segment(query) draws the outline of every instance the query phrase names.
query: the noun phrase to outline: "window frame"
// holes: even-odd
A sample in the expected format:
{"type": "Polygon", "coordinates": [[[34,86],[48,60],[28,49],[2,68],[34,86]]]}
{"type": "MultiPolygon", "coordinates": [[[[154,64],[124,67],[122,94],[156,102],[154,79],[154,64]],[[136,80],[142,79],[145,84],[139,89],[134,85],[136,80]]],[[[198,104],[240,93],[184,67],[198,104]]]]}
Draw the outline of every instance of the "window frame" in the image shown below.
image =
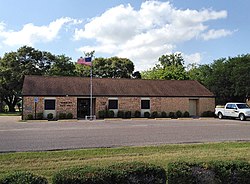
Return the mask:
{"type": "Polygon", "coordinates": [[[144,110],[149,110],[151,107],[151,103],[150,99],[141,99],[141,109],[144,110]],[[143,102],[148,101],[147,103],[149,103],[145,105],[147,106],[145,107],[142,106],[146,104],[142,102],[145,101],[143,102]]]}
{"type": "MultiPolygon", "coordinates": [[[[118,110],[119,108],[119,104],[118,99],[108,99],[108,109],[113,110],[118,110]],[[115,102],[116,100],[116,104],[114,105],[118,108],[110,108],[110,103],[111,101],[115,102]]],[[[112,105],[112,107],[113,107],[113,106],[112,105]]]]}
{"type": "Polygon", "coordinates": [[[56,110],[56,99],[44,99],[44,110],[56,110]],[[49,104],[45,103],[49,101],[51,102],[54,101],[54,104],[49,104]],[[53,108],[51,107],[50,106],[51,105],[53,105],[53,108]],[[49,106],[49,107],[48,109],[48,104],[49,106]]]}

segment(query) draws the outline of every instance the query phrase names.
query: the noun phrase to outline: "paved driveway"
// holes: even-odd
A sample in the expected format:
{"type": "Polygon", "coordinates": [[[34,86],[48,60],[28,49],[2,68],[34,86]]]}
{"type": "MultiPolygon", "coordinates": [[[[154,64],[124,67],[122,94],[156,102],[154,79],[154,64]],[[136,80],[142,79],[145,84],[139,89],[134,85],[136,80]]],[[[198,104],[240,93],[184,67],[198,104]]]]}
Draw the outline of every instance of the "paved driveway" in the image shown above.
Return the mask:
{"type": "Polygon", "coordinates": [[[100,147],[136,146],[165,144],[174,143],[215,142],[228,141],[250,141],[250,121],[242,122],[238,120],[220,120],[216,119],[190,120],[123,120],[87,121],[81,120],[74,122],[18,122],[19,117],[0,117],[0,152],[21,151],[32,151],[47,150],[70,149],[100,147]]]}

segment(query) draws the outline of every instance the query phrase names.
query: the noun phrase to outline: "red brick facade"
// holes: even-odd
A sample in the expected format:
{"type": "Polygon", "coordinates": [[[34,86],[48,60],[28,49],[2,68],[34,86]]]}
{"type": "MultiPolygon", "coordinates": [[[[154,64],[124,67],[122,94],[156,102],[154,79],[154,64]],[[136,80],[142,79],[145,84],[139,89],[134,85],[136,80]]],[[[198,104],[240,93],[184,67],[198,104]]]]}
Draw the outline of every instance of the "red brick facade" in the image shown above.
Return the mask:
{"type": "MultiPolygon", "coordinates": [[[[164,111],[168,113],[171,112],[175,112],[179,110],[183,112],[190,111],[190,100],[194,100],[194,98],[182,97],[147,97],[150,101],[150,112],[156,111],[160,113],[164,111]]],[[[44,113],[44,117],[46,118],[46,112],[44,109],[44,99],[55,99],[56,103],[56,107],[54,112],[54,116],[58,117],[59,113],[73,113],[73,118],[77,118],[77,101],[78,97],[38,97],[38,100],[36,108],[36,113],[44,113]]],[[[141,111],[141,99],[145,99],[140,97],[117,97],[118,103],[118,109],[122,111],[131,111],[133,115],[134,111],[141,111]]],[[[196,115],[200,116],[204,111],[214,111],[215,103],[215,98],[195,98],[196,104],[196,115]]],[[[29,113],[35,116],[35,106],[34,97],[25,96],[23,99],[23,114],[24,120],[29,113]]],[[[105,97],[93,97],[95,98],[93,106],[95,108],[93,112],[98,116],[99,111],[108,109],[108,100],[113,98],[105,97]]]]}

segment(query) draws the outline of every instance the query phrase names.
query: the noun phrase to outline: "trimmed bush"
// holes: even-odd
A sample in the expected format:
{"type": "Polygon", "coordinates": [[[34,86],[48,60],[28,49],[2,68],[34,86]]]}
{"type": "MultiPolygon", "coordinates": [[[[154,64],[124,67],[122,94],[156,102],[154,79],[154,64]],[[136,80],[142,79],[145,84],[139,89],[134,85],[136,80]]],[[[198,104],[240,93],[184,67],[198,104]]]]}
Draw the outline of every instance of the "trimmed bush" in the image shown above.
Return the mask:
{"type": "Polygon", "coordinates": [[[175,114],[176,117],[178,118],[182,117],[182,113],[179,109],[175,114]]]}
{"type": "Polygon", "coordinates": [[[48,121],[49,120],[52,120],[53,118],[53,114],[51,113],[50,112],[47,116],[48,121]]]}
{"type": "Polygon", "coordinates": [[[102,110],[98,112],[99,119],[100,118],[102,119],[105,118],[106,114],[105,110],[102,110]]]}
{"type": "Polygon", "coordinates": [[[120,109],[117,114],[117,117],[120,118],[124,118],[124,111],[120,111],[120,109]]]}
{"type": "Polygon", "coordinates": [[[131,111],[126,111],[125,114],[125,118],[131,118],[132,116],[132,115],[131,111]]]}
{"type": "Polygon", "coordinates": [[[167,118],[167,114],[164,110],[162,113],[161,111],[161,117],[163,118],[167,118]]]}
{"type": "Polygon", "coordinates": [[[157,118],[158,117],[158,113],[159,112],[156,111],[152,112],[151,118],[152,117],[153,118],[157,118]]]}
{"type": "Polygon", "coordinates": [[[180,162],[170,163],[168,166],[168,184],[174,184],[176,183],[181,184],[189,184],[193,183],[206,184],[234,184],[250,184],[250,165],[248,162],[240,161],[212,161],[214,162],[202,163],[196,163],[180,162]]]}
{"type": "Polygon", "coordinates": [[[190,117],[190,115],[188,111],[186,111],[183,113],[183,117],[190,117]]]}
{"type": "Polygon", "coordinates": [[[0,179],[0,184],[48,184],[48,182],[46,178],[39,176],[33,174],[28,172],[17,172],[9,174],[4,177],[0,179]]]}
{"type": "Polygon", "coordinates": [[[66,118],[69,119],[73,119],[73,114],[71,113],[67,113],[66,118]]]}
{"type": "Polygon", "coordinates": [[[175,118],[175,113],[173,112],[169,112],[169,117],[171,118],[175,118]]]}
{"type": "Polygon", "coordinates": [[[134,162],[132,163],[123,163],[101,168],[88,167],[78,168],[74,168],[60,171],[55,174],[52,179],[53,184],[107,184],[166,184],[166,174],[164,169],[160,167],[142,163],[134,162]]]}
{"type": "Polygon", "coordinates": [[[204,111],[201,116],[204,117],[214,117],[215,116],[214,112],[210,111],[204,111]]]}
{"type": "Polygon", "coordinates": [[[43,113],[37,113],[36,118],[36,119],[41,120],[43,119],[43,113]]]}
{"type": "Polygon", "coordinates": [[[59,113],[59,119],[66,119],[66,113],[59,113]]]}
{"type": "Polygon", "coordinates": [[[113,110],[108,110],[107,113],[107,117],[110,118],[114,118],[114,114],[115,115],[113,110]]]}
{"type": "Polygon", "coordinates": [[[136,119],[137,118],[140,118],[141,116],[141,112],[139,111],[135,111],[134,115],[136,119]]]}
{"type": "Polygon", "coordinates": [[[150,118],[150,112],[144,112],[144,117],[146,118],[150,118]]]}
{"type": "Polygon", "coordinates": [[[33,115],[32,114],[28,114],[26,117],[26,120],[33,120],[33,115]]]}

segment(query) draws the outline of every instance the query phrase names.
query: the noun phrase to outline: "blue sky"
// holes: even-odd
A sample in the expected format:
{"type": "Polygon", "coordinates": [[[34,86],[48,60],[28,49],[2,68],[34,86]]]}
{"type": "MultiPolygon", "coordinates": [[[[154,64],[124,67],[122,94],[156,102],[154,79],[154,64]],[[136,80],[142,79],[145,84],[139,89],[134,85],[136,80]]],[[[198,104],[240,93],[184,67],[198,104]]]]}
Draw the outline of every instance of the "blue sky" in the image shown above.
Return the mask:
{"type": "Polygon", "coordinates": [[[98,0],[87,1],[79,0],[39,0],[35,1],[29,0],[0,0],[0,57],[3,57],[4,53],[16,50],[24,45],[28,45],[43,51],[48,51],[57,55],[64,54],[72,58],[72,61],[76,61],[85,52],[96,50],[95,57],[107,57],[116,56],[129,58],[133,61],[137,70],[144,70],[148,69],[156,64],[158,59],[162,55],[177,52],[181,52],[185,60],[186,65],[190,63],[206,64],[222,57],[235,56],[249,53],[250,10],[250,2],[246,0],[173,0],[166,1],[118,0],[106,0],[102,1],[98,0]]]}

